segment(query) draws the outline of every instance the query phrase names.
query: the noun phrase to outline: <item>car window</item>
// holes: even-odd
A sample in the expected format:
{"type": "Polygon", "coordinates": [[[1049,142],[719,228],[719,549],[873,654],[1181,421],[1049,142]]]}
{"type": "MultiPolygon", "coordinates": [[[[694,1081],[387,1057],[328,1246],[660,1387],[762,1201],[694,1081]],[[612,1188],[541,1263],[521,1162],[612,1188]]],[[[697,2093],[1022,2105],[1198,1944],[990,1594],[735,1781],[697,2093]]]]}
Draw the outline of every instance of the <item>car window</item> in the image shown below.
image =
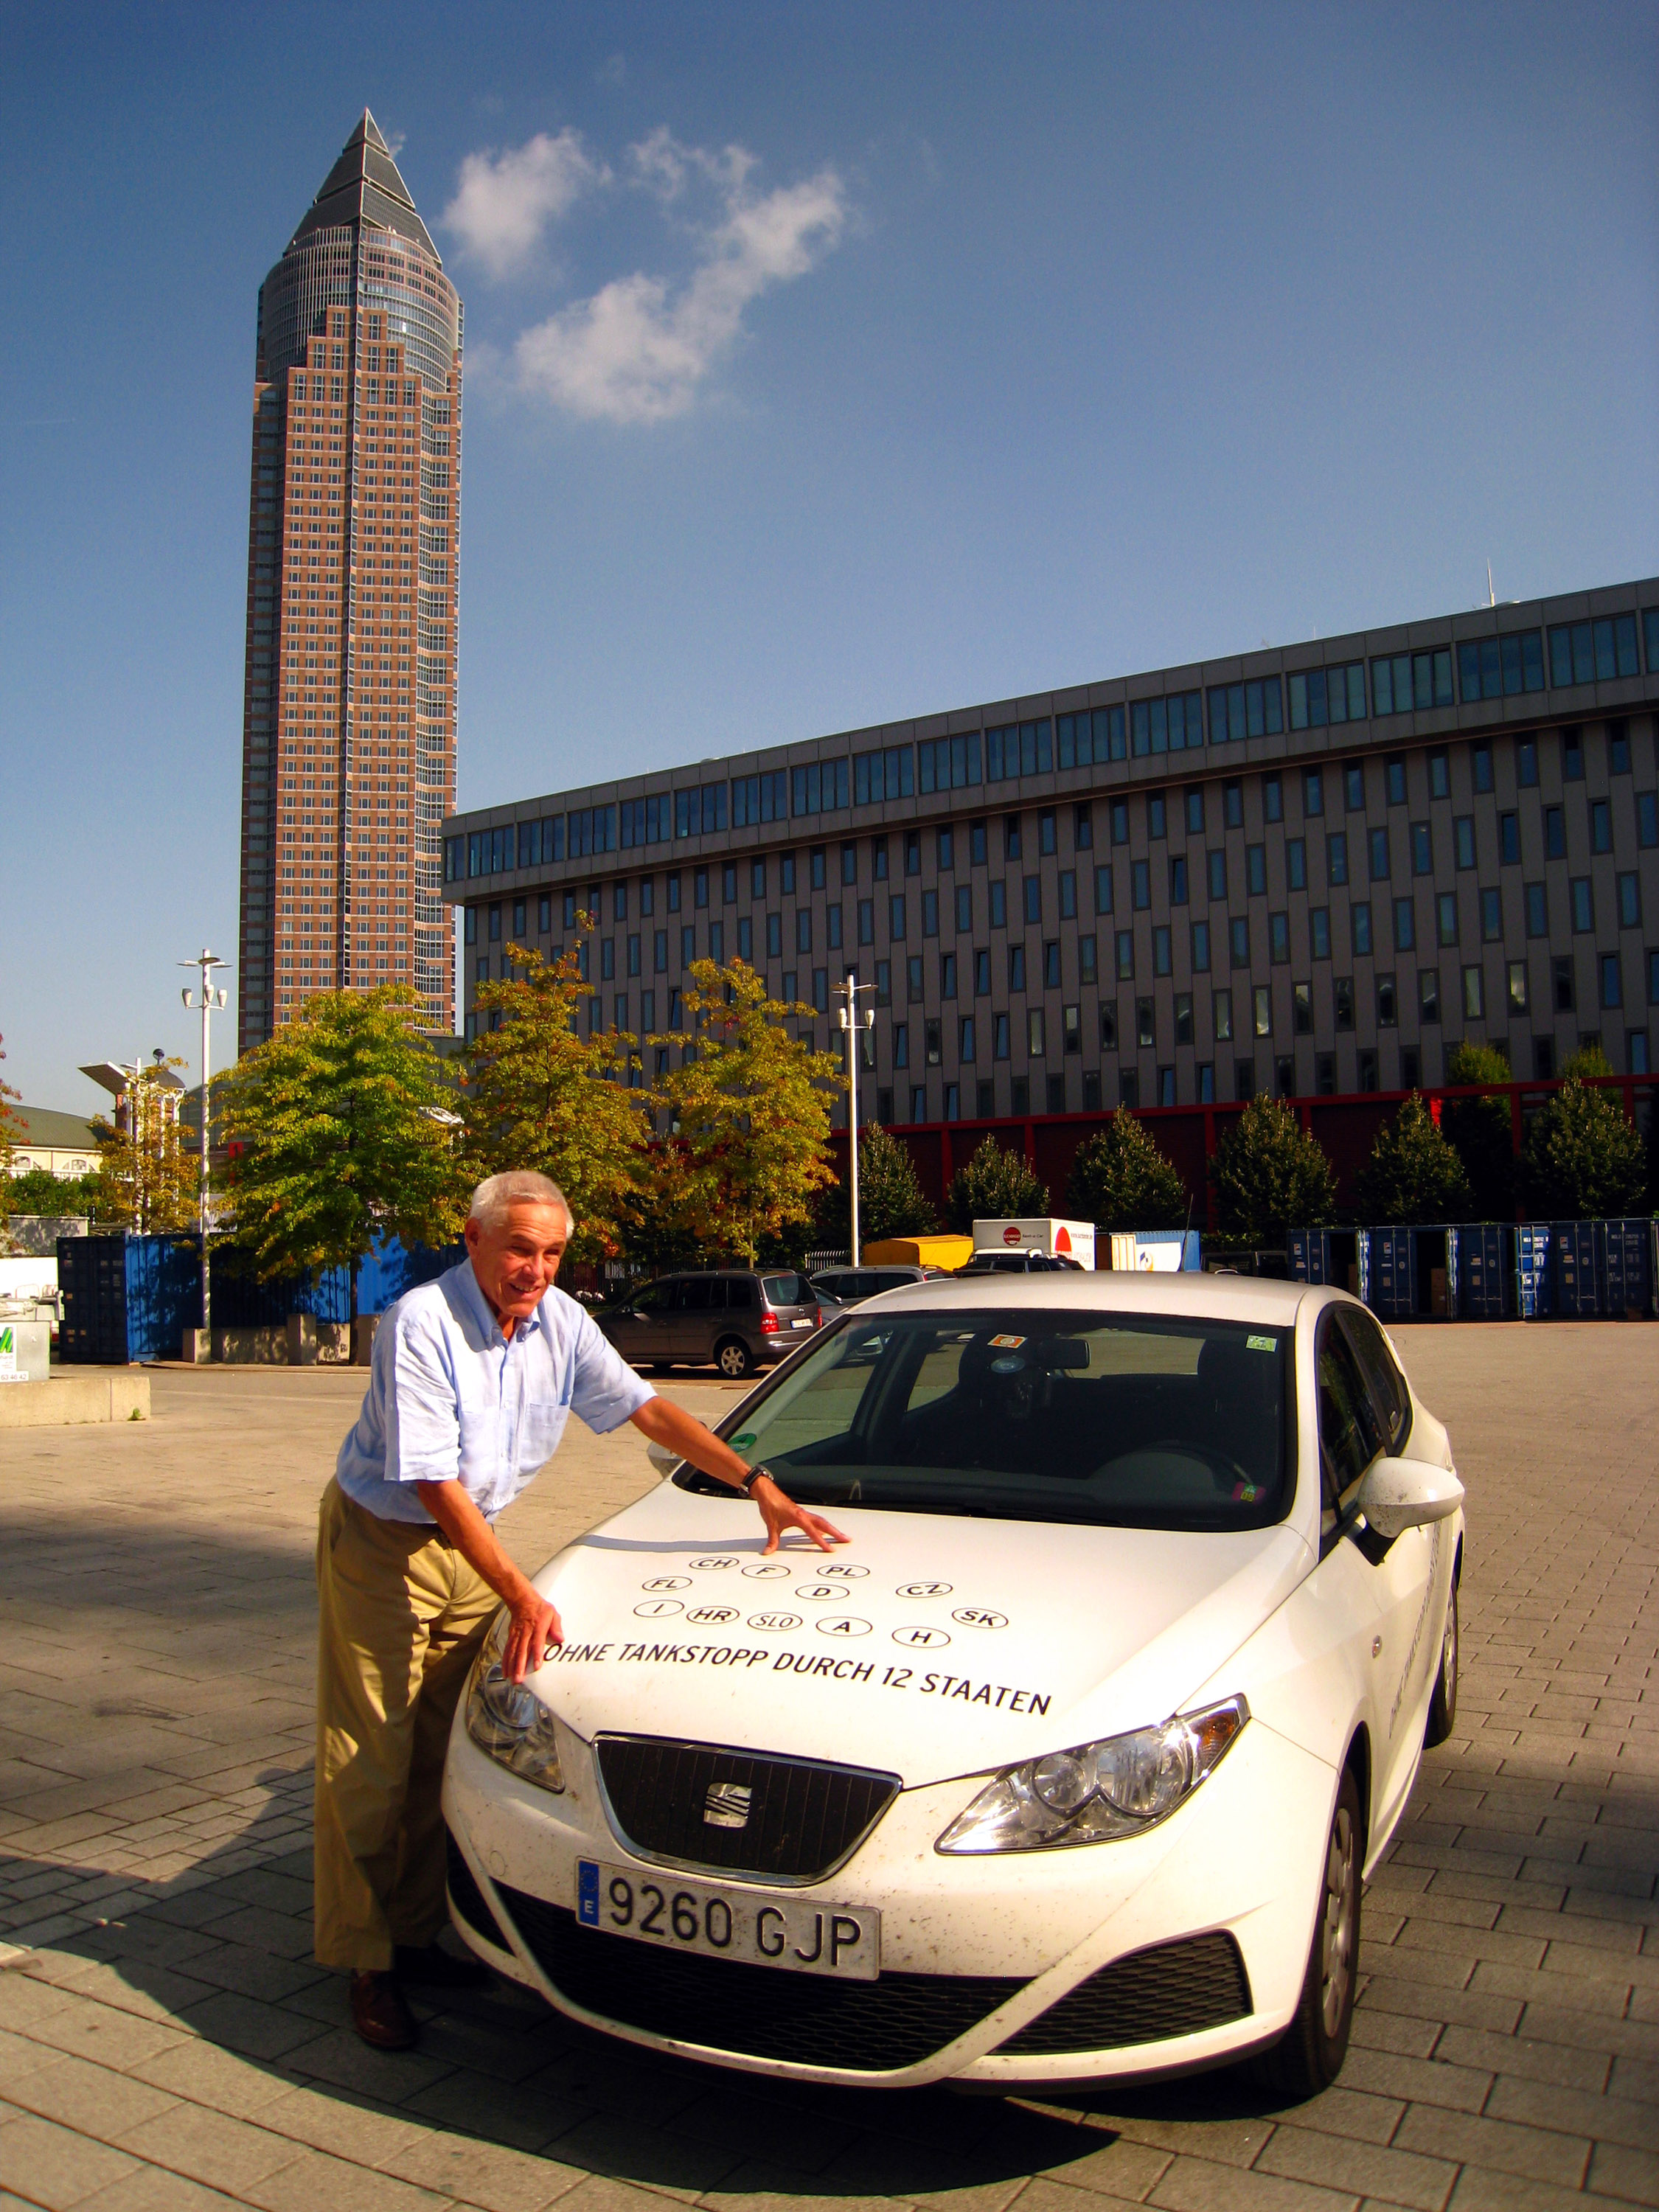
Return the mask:
{"type": "Polygon", "coordinates": [[[1370,1314],[1355,1307],[1340,1309],[1340,1325],[1352,1341],[1365,1380],[1387,1452],[1398,1452],[1409,1427],[1410,1398],[1405,1381],[1394,1360],[1379,1326],[1370,1314]]]}
{"type": "MultiPolygon", "coordinates": [[[[740,1449],[751,1464],[764,1460],[793,1498],[806,1503],[1072,1523],[1214,1530],[1264,1526],[1281,1516],[1287,1497],[1288,1331],[1197,1316],[1049,1312],[1024,1307],[1006,1311],[849,1312],[799,1362],[744,1404],[740,1449]]],[[[707,1480],[687,1469],[675,1479],[695,1489],[707,1480]]]]}
{"type": "Polygon", "coordinates": [[[769,1304],[775,1308],[811,1303],[811,1292],[799,1273],[769,1273],[762,1279],[763,1292],[769,1304]]]}
{"type": "Polygon", "coordinates": [[[878,1291],[884,1291],[904,1286],[915,1279],[908,1272],[901,1270],[878,1271],[873,1278],[875,1287],[878,1291]]]}
{"type": "Polygon", "coordinates": [[[822,1273],[811,1279],[813,1287],[822,1294],[838,1299],[845,1295],[844,1285],[847,1280],[846,1275],[836,1273],[822,1273]]]}
{"type": "Polygon", "coordinates": [[[1340,1506],[1374,1459],[1384,1449],[1384,1437],[1363,1370],[1334,1310],[1322,1317],[1317,1341],[1319,1425],[1327,1506],[1340,1506]]]}
{"type": "Polygon", "coordinates": [[[872,1272],[860,1270],[854,1278],[853,1297],[865,1298],[874,1295],[886,1286],[880,1278],[872,1272]]]}
{"type": "Polygon", "coordinates": [[[714,1280],[706,1275],[682,1279],[678,1285],[676,1310],[681,1312],[709,1310],[713,1303],[714,1280]]]}
{"type": "Polygon", "coordinates": [[[729,1310],[752,1311],[756,1306],[756,1285],[751,1278],[733,1276],[726,1279],[726,1303],[729,1310]]]}
{"type": "Polygon", "coordinates": [[[659,1281],[645,1285],[627,1297],[624,1302],[635,1310],[643,1313],[659,1313],[667,1310],[672,1303],[674,1286],[672,1283],[659,1281]]]}

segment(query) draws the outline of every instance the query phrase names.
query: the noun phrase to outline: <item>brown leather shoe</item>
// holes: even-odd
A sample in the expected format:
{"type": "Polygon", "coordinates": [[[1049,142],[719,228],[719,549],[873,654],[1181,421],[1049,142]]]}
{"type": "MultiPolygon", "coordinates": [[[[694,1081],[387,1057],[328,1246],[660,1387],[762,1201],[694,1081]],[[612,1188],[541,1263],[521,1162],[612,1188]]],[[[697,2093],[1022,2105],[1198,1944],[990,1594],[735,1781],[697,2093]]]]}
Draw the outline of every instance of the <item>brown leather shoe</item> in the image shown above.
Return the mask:
{"type": "Polygon", "coordinates": [[[418,2040],[418,2027],[398,1988],[394,1975],[388,1972],[362,1971],[352,1973],[349,1994],[353,2023],[361,2038],[372,2047],[392,2052],[413,2048],[418,2040]]]}
{"type": "Polygon", "coordinates": [[[486,1987],[494,1978],[490,1969],[483,1962],[470,1955],[458,1956],[435,1942],[422,1947],[398,1945],[395,1948],[393,1972],[398,1981],[417,1988],[465,1989],[486,1987]]]}

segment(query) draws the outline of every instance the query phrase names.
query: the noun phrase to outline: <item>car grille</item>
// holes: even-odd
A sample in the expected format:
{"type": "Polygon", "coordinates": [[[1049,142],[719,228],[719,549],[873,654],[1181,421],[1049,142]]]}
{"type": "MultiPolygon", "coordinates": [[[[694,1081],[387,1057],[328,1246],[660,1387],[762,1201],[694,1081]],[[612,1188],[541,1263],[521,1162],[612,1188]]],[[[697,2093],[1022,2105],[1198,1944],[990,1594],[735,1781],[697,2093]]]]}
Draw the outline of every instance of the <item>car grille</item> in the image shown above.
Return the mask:
{"type": "Polygon", "coordinates": [[[1111,2050],[1190,2034],[1249,2016],[1253,2008],[1246,1971],[1237,1944],[1230,1934],[1219,1931],[1152,1948],[1116,1960],[1085,1979],[999,2046],[999,2055],[1048,2055],[1111,2050]]]}
{"type": "Polygon", "coordinates": [[[452,1832],[445,1828],[447,1887],[452,1907],[477,1935],[501,1950],[510,1952],[512,1947],[495,1918],[452,1832]]]}
{"type": "Polygon", "coordinates": [[[596,1757],[612,1822],[622,1839],[642,1855],[718,1873],[748,1875],[792,1884],[823,1879],[849,1856],[881,1817],[900,1786],[896,1776],[669,1740],[602,1735],[596,1740],[596,1757]],[[705,1819],[710,1788],[720,1783],[750,1790],[747,1820],[741,1827],[714,1825],[705,1819]]]}
{"type": "Polygon", "coordinates": [[[1018,1978],[882,1973],[873,1981],[846,1981],[655,1948],[648,1944],[580,1927],[571,1911],[502,1886],[502,1903],[550,1982],[566,1998],[607,2021],[719,2051],[872,2074],[915,2065],[968,2031],[1026,1985],[1018,1978]]]}

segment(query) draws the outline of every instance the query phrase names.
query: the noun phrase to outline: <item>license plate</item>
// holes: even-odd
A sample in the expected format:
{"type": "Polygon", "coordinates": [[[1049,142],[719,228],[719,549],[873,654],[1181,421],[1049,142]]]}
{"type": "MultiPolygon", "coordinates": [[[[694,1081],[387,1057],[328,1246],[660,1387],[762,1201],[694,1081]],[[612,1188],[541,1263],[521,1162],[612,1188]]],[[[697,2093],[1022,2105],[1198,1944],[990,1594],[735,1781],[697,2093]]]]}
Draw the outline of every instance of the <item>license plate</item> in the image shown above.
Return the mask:
{"type": "Polygon", "coordinates": [[[730,1891],[672,1878],[643,1877],[638,1871],[581,1859],[577,1862],[577,1917],[582,1925],[673,1950],[845,1979],[873,1980],[879,1972],[879,1913],[875,1909],[814,1905],[787,1894],[730,1891]]]}
{"type": "Polygon", "coordinates": [[[792,1329],[809,1329],[816,1326],[810,1318],[796,1318],[792,1320],[791,1326],[792,1329]]]}

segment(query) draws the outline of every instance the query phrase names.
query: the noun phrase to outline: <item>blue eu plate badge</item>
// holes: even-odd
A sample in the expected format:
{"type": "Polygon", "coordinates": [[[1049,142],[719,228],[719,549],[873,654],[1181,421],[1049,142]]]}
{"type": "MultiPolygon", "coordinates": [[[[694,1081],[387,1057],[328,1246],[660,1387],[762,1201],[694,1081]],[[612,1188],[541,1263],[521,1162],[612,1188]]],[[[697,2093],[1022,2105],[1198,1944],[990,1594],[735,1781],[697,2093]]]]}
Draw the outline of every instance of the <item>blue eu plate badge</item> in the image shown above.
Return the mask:
{"type": "Polygon", "coordinates": [[[580,1859],[578,1863],[578,1918],[580,1924],[597,1928],[599,1922],[599,1882],[600,1870],[597,1863],[580,1859]]]}

